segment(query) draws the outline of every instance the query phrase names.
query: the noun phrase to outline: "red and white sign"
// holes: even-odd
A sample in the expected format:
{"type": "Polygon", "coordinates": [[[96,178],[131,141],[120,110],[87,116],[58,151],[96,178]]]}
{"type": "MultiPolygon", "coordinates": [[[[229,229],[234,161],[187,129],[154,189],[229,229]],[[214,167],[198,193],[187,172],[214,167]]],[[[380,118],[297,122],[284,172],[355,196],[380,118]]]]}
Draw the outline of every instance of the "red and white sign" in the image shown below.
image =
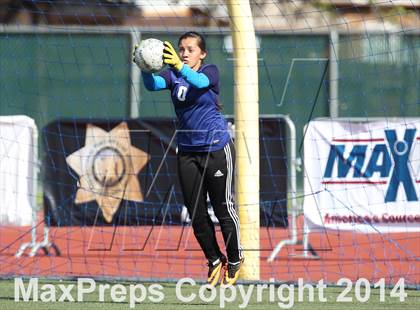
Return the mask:
{"type": "Polygon", "coordinates": [[[310,228],[323,227],[330,229],[353,230],[364,232],[397,232],[420,231],[420,118],[397,118],[386,120],[359,121],[346,119],[327,120],[322,119],[313,121],[308,124],[304,144],[304,196],[304,216],[310,228]]]}

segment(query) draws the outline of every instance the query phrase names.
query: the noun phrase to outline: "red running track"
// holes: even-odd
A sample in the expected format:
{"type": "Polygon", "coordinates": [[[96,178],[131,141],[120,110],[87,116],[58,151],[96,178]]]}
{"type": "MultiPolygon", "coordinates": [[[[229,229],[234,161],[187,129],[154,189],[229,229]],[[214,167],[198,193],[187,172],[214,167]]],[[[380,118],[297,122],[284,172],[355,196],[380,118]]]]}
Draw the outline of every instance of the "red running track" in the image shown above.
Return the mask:
{"type": "MultiPolygon", "coordinates": [[[[83,227],[50,228],[50,239],[57,245],[61,252],[61,256],[46,255],[41,251],[34,257],[29,257],[27,251],[21,258],[16,258],[15,254],[21,244],[30,241],[30,227],[10,227],[0,227],[0,277],[30,276],[37,277],[106,277],[171,280],[186,277],[204,280],[207,272],[205,260],[200,250],[190,227],[169,226],[155,227],[120,227],[116,230],[111,227],[83,227]]],[[[272,264],[265,261],[279,240],[289,239],[288,230],[275,228],[261,228],[260,233],[261,246],[260,275],[262,280],[273,278],[278,281],[287,281],[296,282],[299,277],[308,282],[317,282],[321,279],[328,283],[335,283],[340,278],[346,277],[354,280],[364,277],[372,283],[383,277],[388,285],[395,283],[403,276],[406,284],[419,286],[420,282],[420,233],[379,234],[359,234],[351,232],[330,231],[310,234],[310,242],[320,256],[320,260],[297,258],[292,256],[302,254],[302,246],[286,246],[272,264]]],[[[218,228],[217,235],[223,250],[221,234],[218,228]]],[[[41,229],[37,236],[42,236],[41,229]]]]}

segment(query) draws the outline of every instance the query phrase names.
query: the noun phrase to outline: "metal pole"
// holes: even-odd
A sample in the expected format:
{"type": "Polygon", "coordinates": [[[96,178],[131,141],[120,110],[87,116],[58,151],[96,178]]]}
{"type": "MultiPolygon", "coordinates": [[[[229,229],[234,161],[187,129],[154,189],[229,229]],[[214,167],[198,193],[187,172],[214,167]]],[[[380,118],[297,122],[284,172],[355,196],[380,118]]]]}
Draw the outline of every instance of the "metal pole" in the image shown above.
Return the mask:
{"type": "Polygon", "coordinates": [[[290,187],[292,207],[291,222],[290,230],[291,234],[291,239],[281,240],[274,249],[266,261],[272,262],[281,250],[285,245],[294,245],[298,244],[297,223],[298,210],[298,206],[296,196],[297,192],[296,175],[296,168],[297,164],[296,155],[296,129],[294,124],[292,120],[287,116],[283,116],[288,128],[289,145],[290,159],[290,187]]]}
{"type": "Polygon", "coordinates": [[[330,32],[329,53],[330,60],[329,81],[329,103],[330,117],[334,118],[338,117],[339,113],[338,109],[339,101],[338,103],[339,89],[339,70],[338,66],[339,40],[339,36],[337,30],[333,30],[330,32]]]}
{"type": "MultiPolygon", "coordinates": [[[[131,80],[129,84],[130,86],[130,109],[129,114],[131,118],[138,118],[139,116],[140,91],[140,74],[139,70],[134,62],[131,62],[131,70],[130,72],[131,80]]],[[[140,33],[135,30],[131,32],[131,51],[133,51],[136,44],[140,43],[140,33]]]]}

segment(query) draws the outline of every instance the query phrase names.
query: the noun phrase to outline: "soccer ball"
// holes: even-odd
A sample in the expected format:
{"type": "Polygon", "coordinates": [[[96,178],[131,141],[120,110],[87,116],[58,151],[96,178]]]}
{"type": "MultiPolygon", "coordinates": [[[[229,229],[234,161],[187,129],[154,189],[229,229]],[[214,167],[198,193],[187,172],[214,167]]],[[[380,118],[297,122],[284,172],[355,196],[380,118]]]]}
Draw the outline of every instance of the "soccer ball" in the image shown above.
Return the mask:
{"type": "Polygon", "coordinates": [[[134,61],[138,66],[141,70],[150,73],[157,72],[161,70],[164,66],[163,59],[163,52],[164,46],[163,42],[157,39],[152,38],[143,40],[140,43],[139,47],[135,50],[134,55],[134,61]]]}

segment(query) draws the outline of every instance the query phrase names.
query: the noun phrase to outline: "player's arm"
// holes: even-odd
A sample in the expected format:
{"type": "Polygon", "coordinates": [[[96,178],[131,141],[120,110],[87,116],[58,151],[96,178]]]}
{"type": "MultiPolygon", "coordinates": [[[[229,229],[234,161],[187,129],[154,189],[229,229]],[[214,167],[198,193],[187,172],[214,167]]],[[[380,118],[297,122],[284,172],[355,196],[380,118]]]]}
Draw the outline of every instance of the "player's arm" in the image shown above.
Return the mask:
{"type": "MultiPolygon", "coordinates": [[[[142,70],[141,72],[142,76],[143,83],[146,89],[150,91],[156,91],[169,88],[167,87],[167,83],[168,84],[165,78],[165,76],[163,77],[159,75],[155,75],[151,73],[146,72],[142,70]]],[[[133,55],[133,62],[136,63],[135,55],[139,45],[135,45],[132,55],[133,55]]]]}
{"type": "Polygon", "coordinates": [[[157,91],[165,89],[167,89],[167,86],[166,81],[162,76],[158,75],[154,75],[154,74],[141,71],[143,83],[146,89],[150,91],[157,91]]]}
{"type": "Polygon", "coordinates": [[[190,84],[194,87],[200,89],[209,87],[211,83],[210,78],[204,73],[199,73],[193,70],[187,65],[183,64],[183,66],[180,71],[179,71],[184,79],[190,84]]]}
{"type": "MultiPolygon", "coordinates": [[[[215,78],[213,75],[217,75],[218,79],[218,73],[209,75],[203,72],[199,73],[193,70],[187,65],[183,64],[175,50],[169,42],[165,41],[164,44],[164,52],[163,56],[164,58],[164,62],[169,65],[176,70],[179,71],[184,79],[195,88],[206,88],[213,84],[214,86],[214,81],[211,81],[215,78]]],[[[217,69],[214,65],[215,70],[217,71],[217,69]]]]}

